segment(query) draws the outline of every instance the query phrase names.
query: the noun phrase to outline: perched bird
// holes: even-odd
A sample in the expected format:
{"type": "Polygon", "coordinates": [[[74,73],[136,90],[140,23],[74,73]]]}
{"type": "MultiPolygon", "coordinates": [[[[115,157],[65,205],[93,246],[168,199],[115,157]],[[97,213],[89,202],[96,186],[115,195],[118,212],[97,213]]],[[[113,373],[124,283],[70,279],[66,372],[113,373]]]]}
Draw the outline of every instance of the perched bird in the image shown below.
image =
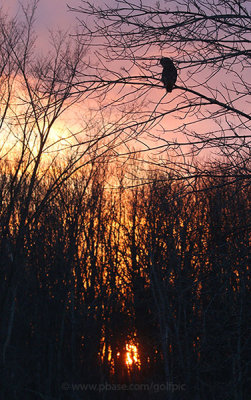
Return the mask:
{"type": "Polygon", "coordinates": [[[168,93],[172,92],[172,90],[176,81],[177,77],[177,70],[173,63],[173,62],[170,58],[164,57],[160,59],[160,63],[163,67],[162,76],[161,80],[163,83],[165,88],[168,93]]]}

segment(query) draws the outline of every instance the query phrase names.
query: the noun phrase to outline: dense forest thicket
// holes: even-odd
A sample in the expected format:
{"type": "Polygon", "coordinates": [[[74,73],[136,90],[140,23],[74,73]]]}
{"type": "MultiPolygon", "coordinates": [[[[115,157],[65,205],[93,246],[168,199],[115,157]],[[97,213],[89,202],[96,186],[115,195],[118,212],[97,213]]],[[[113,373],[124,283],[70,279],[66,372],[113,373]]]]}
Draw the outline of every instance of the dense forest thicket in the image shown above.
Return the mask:
{"type": "Polygon", "coordinates": [[[109,181],[107,164],[92,165],[69,178],[41,209],[41,200],[59,171],[55,168],[42,180],[35,182],[26,220],[20,225],[29,182],[24,180],[15,186],[11,165],[2,162],[0,175],[1,283],[1,399],[75,399],[116,398],[167,398],[167,391],[119,391],[74,390],[71,384],[87,384],[171,383],[182,386],[184,390],[168,391],[168,399],[247,399],[248,349],[248,286],[249,282],[248,249],[250,219],[248,186],[245,179],[230,179],[223,168],[215,167],[207,178],[200,178],[191,186],[185,185],[185,181],[174,181],[169,173],[149,172],[149,184],[123,189],[123,179],[119,190],[108,190],[104,182],[109,181]],[[61,385],[66,382],[70,385],[66,391],[61,385]]]}

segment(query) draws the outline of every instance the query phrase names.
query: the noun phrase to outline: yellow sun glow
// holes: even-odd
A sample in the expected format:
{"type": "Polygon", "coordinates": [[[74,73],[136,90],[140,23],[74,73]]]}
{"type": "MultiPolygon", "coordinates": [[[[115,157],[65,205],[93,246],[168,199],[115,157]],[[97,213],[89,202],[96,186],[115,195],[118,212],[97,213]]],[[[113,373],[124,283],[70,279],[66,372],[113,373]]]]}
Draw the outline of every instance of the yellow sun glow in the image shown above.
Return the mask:
{"type": "Polygon", "coordinates": [[[126,344],[126,365],[129,367],[135,364],[139,365],[140,363],[137,346],[133,344],[126,344]]]}

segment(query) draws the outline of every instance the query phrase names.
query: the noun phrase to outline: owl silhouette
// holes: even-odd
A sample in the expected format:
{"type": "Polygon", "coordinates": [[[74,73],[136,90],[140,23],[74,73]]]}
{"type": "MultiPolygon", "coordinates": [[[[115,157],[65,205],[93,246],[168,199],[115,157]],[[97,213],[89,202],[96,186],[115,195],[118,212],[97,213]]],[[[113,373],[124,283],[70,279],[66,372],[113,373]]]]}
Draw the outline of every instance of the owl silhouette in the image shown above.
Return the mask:
{"type": "Polygon", "coordinates": [[[160,59],[160,63],[163,67],[162,75],[161,80],[162,81],[167,92],[170,93],[172,92],[174,86],[177,79],[177,70],[173,62],[170,58],[164,57],[160,59]]]}

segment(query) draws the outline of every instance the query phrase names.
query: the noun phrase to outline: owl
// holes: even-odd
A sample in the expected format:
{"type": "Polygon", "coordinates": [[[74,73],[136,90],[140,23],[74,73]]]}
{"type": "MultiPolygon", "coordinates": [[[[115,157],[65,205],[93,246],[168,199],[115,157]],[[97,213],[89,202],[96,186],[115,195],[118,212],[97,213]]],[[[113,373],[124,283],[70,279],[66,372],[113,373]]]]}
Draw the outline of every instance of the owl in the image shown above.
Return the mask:
{"type": "Polygon", "coordinates": [[[177,70],[173,63],[173,62],[170,58],[164,57],[160,59],[160,63],[163,67],[162,76],[161,80],[163,83],[165,88],[168,93],[172,92],[172,90],[176,81],[177,77],[177,70]]]}

